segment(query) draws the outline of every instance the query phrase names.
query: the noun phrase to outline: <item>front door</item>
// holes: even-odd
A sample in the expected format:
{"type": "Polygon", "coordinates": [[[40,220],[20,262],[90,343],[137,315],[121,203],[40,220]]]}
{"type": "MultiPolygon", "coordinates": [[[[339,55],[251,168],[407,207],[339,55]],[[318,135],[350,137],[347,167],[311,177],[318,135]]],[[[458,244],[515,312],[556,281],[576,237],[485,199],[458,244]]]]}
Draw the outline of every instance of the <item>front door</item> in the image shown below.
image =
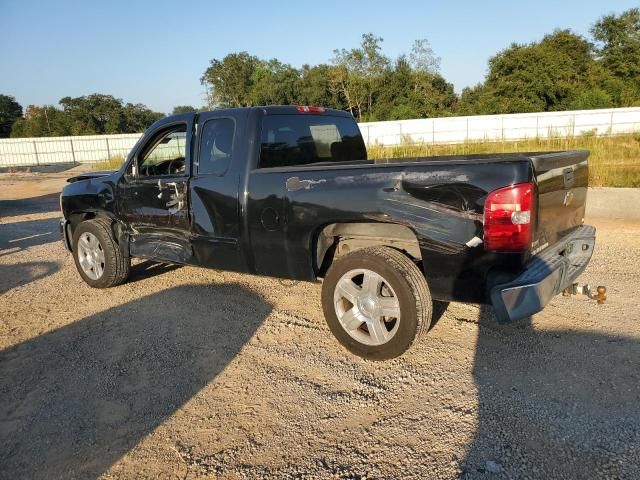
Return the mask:
{"type": "Polygon", "coordinates": [[[120,214],[131,229],[130,242],[130,253],[135,256],[180,263],[191,263],[192,255],[190,240],[190,222],[188,194],[190,165],[190,129],[193,122],[185,121],[158,127],[138,149],[121,182],[119,192],[120,214]]]}

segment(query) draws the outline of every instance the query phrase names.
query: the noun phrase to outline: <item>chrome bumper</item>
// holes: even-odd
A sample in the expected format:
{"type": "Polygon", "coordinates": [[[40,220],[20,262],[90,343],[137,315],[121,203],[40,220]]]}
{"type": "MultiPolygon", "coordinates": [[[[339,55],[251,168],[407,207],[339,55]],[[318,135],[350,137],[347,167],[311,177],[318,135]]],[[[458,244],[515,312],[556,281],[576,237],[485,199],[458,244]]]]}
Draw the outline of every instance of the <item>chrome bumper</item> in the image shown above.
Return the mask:
{"type": "Polygon", "coordinates": [[[527,264],[524,271],[515,279],[507,283],[494,286],[490,291],[490,299],[495,311],[496,318],[500,322],[509,322],[530,316],[542,310],[549,302],[555,296],[571,285],[587,266],[592,256],[595,243],[595,226],[584,225],[579,227],[556,244],[531,259],[527,264]]]}

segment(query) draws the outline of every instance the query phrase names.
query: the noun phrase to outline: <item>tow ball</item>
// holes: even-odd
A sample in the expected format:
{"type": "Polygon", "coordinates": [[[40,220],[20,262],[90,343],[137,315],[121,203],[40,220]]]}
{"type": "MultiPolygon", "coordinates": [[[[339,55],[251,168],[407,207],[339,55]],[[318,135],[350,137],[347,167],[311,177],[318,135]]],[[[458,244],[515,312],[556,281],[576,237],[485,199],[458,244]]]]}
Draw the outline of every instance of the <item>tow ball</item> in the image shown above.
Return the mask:
{"type": "Polygon", "coordinates": [[[580,294],[585,295],[589,298],[597,301],[598,304],[602,304],[606,302],[607,296],[607,290],[605,286],[599,286],[594,290],[589,284],[581,285],[577,283],[574,283],[570,286],[563,290],[562,294],[565,296],[576,295],[580,294]]]}

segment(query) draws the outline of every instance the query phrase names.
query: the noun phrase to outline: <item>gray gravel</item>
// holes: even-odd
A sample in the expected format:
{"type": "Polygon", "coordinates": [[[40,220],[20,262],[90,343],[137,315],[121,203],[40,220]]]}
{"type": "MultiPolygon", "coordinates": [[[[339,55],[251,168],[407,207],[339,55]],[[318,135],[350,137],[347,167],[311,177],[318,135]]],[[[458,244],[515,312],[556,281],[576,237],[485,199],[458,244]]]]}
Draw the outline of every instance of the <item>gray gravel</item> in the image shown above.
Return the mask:
{"type": "Polygon", "coordinates": [[[131,282],[110,290],[92,290],[82,282],[58,239],[55,197],[4,201],[0,205],[0,478],[7,478],[297,478],[463,478],[467,479],[640,478],[640,225],[594,220],[599,229],[596,254],[582,280],[609,286],[609,303],[599,306],[583,297],[557,298],[543,312],[526,321],[499,327],[488,308],[454,303],[422,343],[397,360],[380,363],[366,362],[348,354],[332,337],[321,315],[318,284],[280,282],[274,279],[142,262],[135,266],[131,282]]]}

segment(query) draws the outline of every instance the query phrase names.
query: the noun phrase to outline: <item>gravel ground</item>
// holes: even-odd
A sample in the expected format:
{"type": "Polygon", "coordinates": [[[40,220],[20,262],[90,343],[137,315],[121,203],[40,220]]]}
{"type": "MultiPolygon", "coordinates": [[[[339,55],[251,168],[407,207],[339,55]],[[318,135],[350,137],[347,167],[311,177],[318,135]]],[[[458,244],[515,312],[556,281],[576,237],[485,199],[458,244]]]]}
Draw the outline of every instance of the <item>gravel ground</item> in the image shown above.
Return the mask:
{"type": "Polygon", "coordinates": [[[487,308],[453,303],[425,340],[399,359],[381,363],[366,362],[347,353],[332,337],[321,316],[319,284],[282,282],[275,279],[143,262],[136,263],[130,283],[108,290],[93,290],[83,283],[57,236],[57,196],[49,194],[60,186],[60,178],[0,175],[0,200],[0,216],[0,479],[105,478],[374,478],[518,478],[640,478],[640,225],[593,219],[599,229],[597,250],[582,281],[609,286],[609,301],[603,306],[583,297],[557,298],[541,313],[528,320],[499,327],[487,308]]]}

